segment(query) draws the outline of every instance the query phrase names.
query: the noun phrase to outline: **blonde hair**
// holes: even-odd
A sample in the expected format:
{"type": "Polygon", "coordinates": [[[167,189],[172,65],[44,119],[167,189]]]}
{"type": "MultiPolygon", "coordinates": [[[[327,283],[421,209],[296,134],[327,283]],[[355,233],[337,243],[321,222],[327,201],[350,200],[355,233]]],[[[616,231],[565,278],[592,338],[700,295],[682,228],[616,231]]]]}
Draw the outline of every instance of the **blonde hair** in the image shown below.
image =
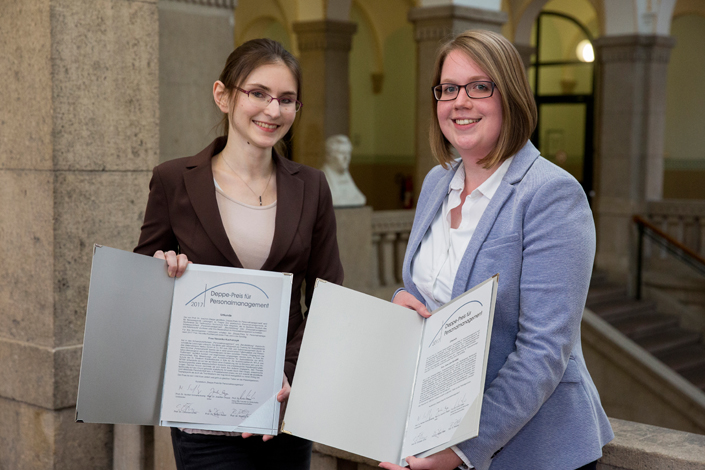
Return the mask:
{"type": "MultiPolygon", "coordinates": [[[[500,93],[502,105],[502,124],[498,140],[493,150],[478,162],[486,168],[490,168],[515,154],[529,139],[537,124],[537,107],[526,74],[523,63],[515,47],[504,37],[494,32],[483,30],[471,30],[462,33],[442,46],[439,50],[435,65],[433,82],[434,86],[439,84],[444,63],[451,51],[458,50],[464,53],[484,71],[495,84],[496,88],[500,93]]],[[[444,168],[454,160],[451,150],[451,144],[442,133],[438,120],[437,106],[434,102],[432,120],[430,130],[430,146],[435,157],[444,168]]]]}

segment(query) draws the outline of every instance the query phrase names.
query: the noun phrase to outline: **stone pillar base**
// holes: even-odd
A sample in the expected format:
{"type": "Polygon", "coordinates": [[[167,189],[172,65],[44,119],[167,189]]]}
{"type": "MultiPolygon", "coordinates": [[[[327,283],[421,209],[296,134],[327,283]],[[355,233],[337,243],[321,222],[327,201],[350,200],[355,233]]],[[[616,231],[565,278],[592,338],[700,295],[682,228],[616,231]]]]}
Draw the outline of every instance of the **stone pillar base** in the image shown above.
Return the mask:
{"type": "Polygon", "coordinates": [[[335,213],[337,225],[337,239],[340,252],[340,256],[344,271],[344,286],[365,293],[371,293],[372,265],[371,261],[372,251],[372,208],[367,206],[358,208],[336,208],[335,213]]]}
{"type": "Polygon", "coordinates": [[[12,400],[0,399],[0,468],[5,469],[41,470],[50,469],[112,469],[113,425],[75,423],[75,408],[67,408],[56,411],[12,400]]]}
{"type": "Polygon", "coordinates": [[[154,470],[175,470],[176,466],[171,438],[171,427],[154,426],[154,470]]]}

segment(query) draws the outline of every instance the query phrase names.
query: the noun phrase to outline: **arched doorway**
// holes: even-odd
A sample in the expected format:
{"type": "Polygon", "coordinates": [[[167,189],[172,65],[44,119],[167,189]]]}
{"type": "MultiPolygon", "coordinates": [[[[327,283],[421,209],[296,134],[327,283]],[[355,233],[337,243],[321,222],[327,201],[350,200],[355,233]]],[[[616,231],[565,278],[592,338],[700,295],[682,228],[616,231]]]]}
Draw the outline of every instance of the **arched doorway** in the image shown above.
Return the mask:
{"type": "Polygon", "coordinates": [[[538,108],[538,126],[531,139],[544,157],[568,171],[580,182],[589,198],[592,196],[593,184],[594,90],[594,54],[592,47],[592,33],[573,16],[558,11],[542,11],[536,20],[532,41],[536,48],[535,59],[530,66],[529,77],[538,108]]]}

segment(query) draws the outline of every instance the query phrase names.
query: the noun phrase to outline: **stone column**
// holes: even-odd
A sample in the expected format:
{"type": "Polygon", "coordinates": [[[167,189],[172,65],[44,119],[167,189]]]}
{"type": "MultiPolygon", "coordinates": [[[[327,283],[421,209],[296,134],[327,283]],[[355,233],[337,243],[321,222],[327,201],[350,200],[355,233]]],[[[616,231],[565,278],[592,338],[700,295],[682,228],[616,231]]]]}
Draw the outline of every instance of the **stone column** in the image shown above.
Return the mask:
{"type": "Polygon", "coordinates": [[[158,25],[157,0],[128,1],[122,0],[3,0],[0,4],[0,134],[0,257],[3,267],[3,280],[0,284],[0,463],[2,469],[109,469],[113,462],[113,425],[75,424],[75,408],[93,243],[98,243],[129,250],[136,244],[146,202],[151,167],[158,162],[158,25]]]}
{"type": "Polygon", "coordinates": [[[224,116],[214,103],[212,89],[214,83],[219,77],[227,58],[234,48],[234,22],[233,15],[237,4],[236,0],[162,0],[158,2],[159,12],[159,47],[160,141],[160,161],[197,154],[220,133],[219,123],[224,116]]]}
{"type": "Polygon", "coordinates": [[[514,43],[514,45],[520,55],[525,68],[527,71],[531,65],[531,56],[536,53],[536,47],[532,46],[528,44],[524,44],[514,43]]]}
{"type": "Polygon", "coordinates": [[[502,25],[507,21],[507,13],[499,11],[492,11],[454,5],[423,7],[412,8],[409,13],[409,19],[414,25],[417,44],[417,88],[416,121],[416,169],[414,185],[417,194],[426,175],[437,163],[431,152],[428,138],[432,107],[436,105],[431,91],[433,70],[437,50],[443,42],[468,29],[482,29],[494,31],[500,33],[502,25]]]}
{"type": "Polygon", "coordinates": [[[594,41],[598,66],[596,87],[598,136],[595,172],[596,178],[596,195],[594,207],[597,220],[597,247],[596,266],[607,271],[612,279],[623,284],[629,281],[631,251],[636,242],[632,238],[631,215],[644,213],[647,201],[662,199],[666,85],[668,62],[675,40],[671,37],[650,35],[603,36],[594,41]]]}
{"type": "Polygon", "coordinates": [[[297,35],[298,45],[303,76],[302,99],[304,105],[295,124],[294,139],[294,160],[318,168],[323,164],[325,138],[338,134],[349,135],[349,54],[352,43],[352,37],[358,27],[353,22],[327,20],[294,23],[293,27],[297,35]]]}

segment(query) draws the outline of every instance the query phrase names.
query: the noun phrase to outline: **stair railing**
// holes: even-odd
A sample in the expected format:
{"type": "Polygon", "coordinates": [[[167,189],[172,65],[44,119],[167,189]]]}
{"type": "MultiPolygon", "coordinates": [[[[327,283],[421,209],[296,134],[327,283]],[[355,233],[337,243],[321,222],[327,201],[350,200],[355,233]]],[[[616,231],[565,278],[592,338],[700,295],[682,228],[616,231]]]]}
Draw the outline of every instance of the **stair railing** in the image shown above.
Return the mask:
{"type": "Polygon", "coordinates": [[[633,220],[637,226],[638,234],[638,250],[636,280],[636,296],[637,300],[641,300],[641,290],[643,273],[644,243],[644,239],[648,238],[654,243],[673,256],[691,267],[697,272],[705,276],[705,259],[697,253],[663,231],[655,225],[645,218],[639,215],[634,215],[633,220]]]}

